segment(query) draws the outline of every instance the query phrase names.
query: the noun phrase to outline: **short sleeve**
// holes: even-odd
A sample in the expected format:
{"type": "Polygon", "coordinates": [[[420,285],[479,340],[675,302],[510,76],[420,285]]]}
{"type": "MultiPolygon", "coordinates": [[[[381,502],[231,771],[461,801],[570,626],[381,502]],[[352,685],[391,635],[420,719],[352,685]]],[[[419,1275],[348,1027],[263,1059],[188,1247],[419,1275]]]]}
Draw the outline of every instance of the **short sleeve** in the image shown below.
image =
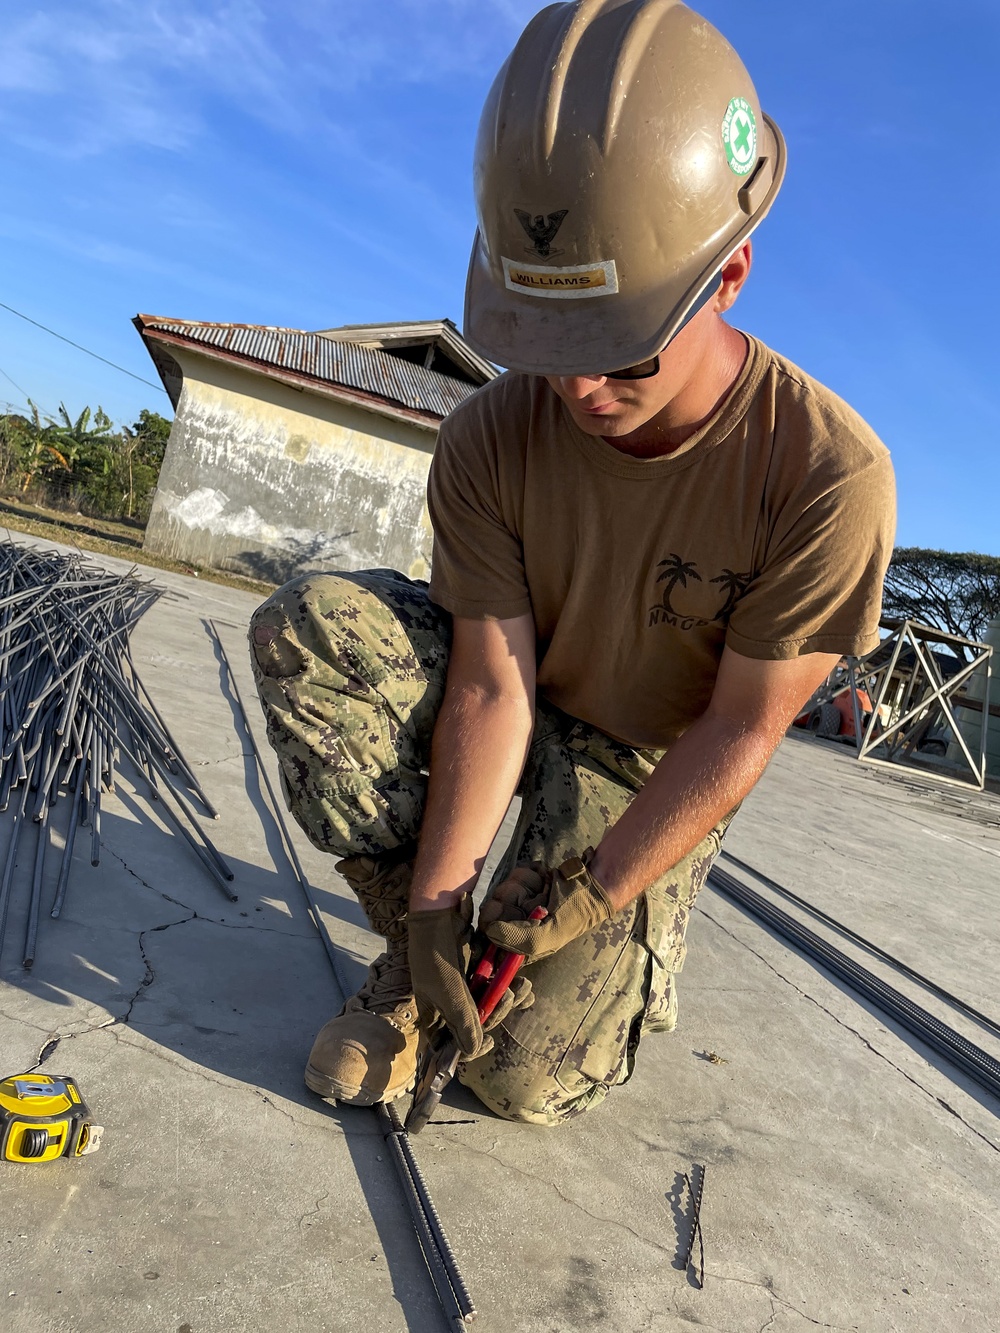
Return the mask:
{"type": "Polygon", "coordinates": [[[516,528],[516,516],[504,511],[499,492],[497,453],[485,413],[460,409],[443,424],[432,461],[428,482],[428,507],[434,535],[430,588],[431,599],[455,615],[472,619],[509,619],[532,611],[525,575],[522,544],[516,528]]]}
{"type": "Polygon", "coordinates": [[[786,505],[783,510],[790,518],[777,522],[769,540],[764,563],[734,607],[727,630],[726,645],[744,656],[777,661],[815,652],[862,656],[878,646],[883,580],[892,551],[895,528],[895,486],[889,453],[884,452],[866,467],[804,503],[786,505]]]}

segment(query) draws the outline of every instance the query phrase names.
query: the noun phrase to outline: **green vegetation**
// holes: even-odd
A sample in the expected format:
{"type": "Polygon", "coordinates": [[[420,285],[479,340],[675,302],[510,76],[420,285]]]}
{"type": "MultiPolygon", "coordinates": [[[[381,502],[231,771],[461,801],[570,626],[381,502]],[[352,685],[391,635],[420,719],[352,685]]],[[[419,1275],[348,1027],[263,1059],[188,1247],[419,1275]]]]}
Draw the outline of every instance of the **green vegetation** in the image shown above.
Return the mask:
{"type": "Polygon", "coordinates": [[[100,518],[132,520],[144,524],[147,518],[172,423],[158,413],[143,409],[135,423],[117,429],[100,406],[94,413],[87,406],[74,421],[62,403],[57,418],[43,417],[37,406],[29,400],[30,416],[15,414],[0,415],[0,493],[58,509],[69,509],[100,518]]]}
{"type": "Polygon", "coordinates": [[[895,548],[887,574],[883,602],[883,615],[892,618],[913,619],[971,640],[981,640],[991,619],[1000,618],[1000,557],[974,553],[960,553],[914,548],[895,548]]]}

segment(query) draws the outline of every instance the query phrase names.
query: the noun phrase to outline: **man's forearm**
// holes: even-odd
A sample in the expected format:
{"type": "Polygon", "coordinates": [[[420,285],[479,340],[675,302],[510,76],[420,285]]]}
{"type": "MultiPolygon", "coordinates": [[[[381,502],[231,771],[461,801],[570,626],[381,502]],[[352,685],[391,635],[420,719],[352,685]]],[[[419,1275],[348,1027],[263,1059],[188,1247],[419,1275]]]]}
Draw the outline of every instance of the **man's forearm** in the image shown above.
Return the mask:
{"type": "Polygon", "coordinates": [[[436,724],[432,744],[428,795],[410,897],[410,908],[418,910],[447,907],[471,890],[510,803],[522,771],[533,724],[532,701],[526,696],[499,694],[462,686],[448,689],[436,724]]]}
{"type": "Polygon", "coordinates": [[[617,910],[625,906],[686,855],[753,788],[773,754],[782,734],[747,728],[728,718],[707,714],[692,725],[659,762],[652,776],[598,846],[590,868],[617,910]]]}

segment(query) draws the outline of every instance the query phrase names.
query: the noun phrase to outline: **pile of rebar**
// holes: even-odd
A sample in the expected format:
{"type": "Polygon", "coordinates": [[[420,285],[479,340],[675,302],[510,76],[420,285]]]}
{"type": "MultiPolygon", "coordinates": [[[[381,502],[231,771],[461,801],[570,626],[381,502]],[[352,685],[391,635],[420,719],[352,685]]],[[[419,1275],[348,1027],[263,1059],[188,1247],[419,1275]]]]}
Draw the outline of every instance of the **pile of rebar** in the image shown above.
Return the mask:
{"type": "Polygon", "coordinates": [[[65,900],[78,828],[89,829],[92,865],[100,863],[102,792],[113,791],[120,764],[126,763],[129,781],[143,787],[160,812],[189,845],[232,901],[232,872],[200,828],[191,799],[196,798],[210,818],[218,818],[137,673],[129,642],[130,631],[163,591],[133,575],[115,575],[77,555],[20,547],[8,539],[0,543],[0,826],[7,825],[0,882],[0,951],[17,879],[29,893],[22,961],[30,969],[35,959],[47,856],[61,848],[61,864],[49,912],[58,918],[65,900]],[[32,824],[36,828],[33,851],[29,843],[32,824]]]}

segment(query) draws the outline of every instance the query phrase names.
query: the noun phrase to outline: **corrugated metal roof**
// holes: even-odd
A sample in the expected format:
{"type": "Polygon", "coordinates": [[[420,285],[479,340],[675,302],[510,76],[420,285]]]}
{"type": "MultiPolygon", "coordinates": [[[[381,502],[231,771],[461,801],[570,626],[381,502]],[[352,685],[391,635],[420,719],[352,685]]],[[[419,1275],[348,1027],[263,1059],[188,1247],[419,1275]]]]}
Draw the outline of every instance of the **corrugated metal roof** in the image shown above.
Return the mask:
{"type": "Polygon", "coordinates": [[[428,369],[382,350],[334,340],[322,334],[276,327],[142,318],[143,332],[162,331],[194,343],[220,349],[251,361],[374,395],[416,411],[443,418],[476,391],[475,386],[428,369]]]}
{"type": "Polygon", "coordinates": [[[356,343],[391,351],[394,345],[405,345],[409,342],[433,343],[442,354],[456,363],[472,381],[483,385],[499,375],[499,370],[477,352],[467,343],[454,323],[447,319],[432,321],[412,321],[390,324],[370,324],[350,325],[316,330],[336,341],[356,343]]]}

